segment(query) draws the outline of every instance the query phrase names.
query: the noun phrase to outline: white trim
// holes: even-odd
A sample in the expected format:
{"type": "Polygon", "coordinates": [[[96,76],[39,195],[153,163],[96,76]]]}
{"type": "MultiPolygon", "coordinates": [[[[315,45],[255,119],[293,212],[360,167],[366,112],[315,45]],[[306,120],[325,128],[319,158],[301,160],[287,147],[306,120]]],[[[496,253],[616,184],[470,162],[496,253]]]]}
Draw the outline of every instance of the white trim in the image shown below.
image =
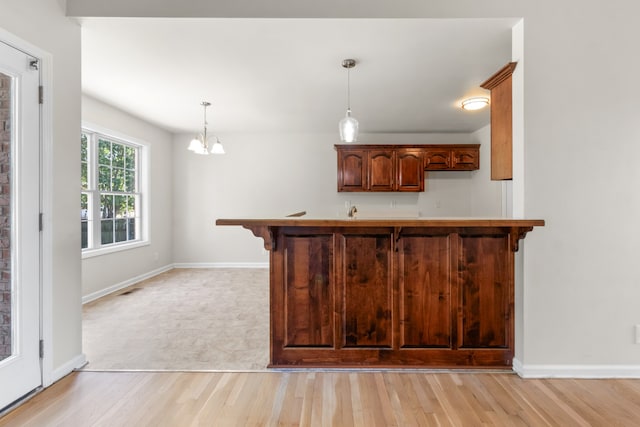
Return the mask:
{"type": "MultiPolygon", "coordinates": [[[[105,247],[100,246],[96,248],[82,249],[82,259],[88,258],[135,248],[151,244],[150,228],[151,218],[151,198],[150,183],[151,147],[150,143],[144,140],[107,128],[83,120],[81,124],[81,130],[89,133],[101,135],[114,141],[125,145],[133,145],[139,150],[140,154],[139,162],[136,169],[139,182],[137,193],[140,197],[141,221],[141,226],[139,239],[135,241],[109,244],[105,247]]],[[[97,190],[97,183],[90,180],[90,187],[95,188],[92,190],[81,190],[91,193],[100,193],[97,190]]],[[[94,157],[88,159],[88,163],[95,166],[98,160],[94,157]]],[[[96,198],[93,208],[95,210],[99,203],[96,198]]],[[[96,221],[93,227],[99,227],[100,222],[96,221]]],[[[96,155],[94,150],[92,150],[92,156],[96,155]]]]}
{"type": "Polygon", "coordinates": [[[46,387],[52,383],[53,371],[53,269],[53,230],[51,218],[53,210],[53,90],[53,58],[51,54],[5,30],[0,27],[0,40],[5,43],[40,60],[40,83],[44,91],[44,97],[41,109],[40,125],[41,173],[40,179],[41,193],[41,204],[40,208],[43,215],[43,230],[41,236],[41,304],[40,323],[41,337],[44,341],[44,356],[41,363],[42,386],[46,387]]]}
{"type": "Polygon", "coordinates": [[[82,250],[81,255],[82,259],[90,258],[127,250],[138,248],[151,245],[149,241],[133,241],[131,242],[123,243],[104,246],[97,249],[88,249],[82,250]]]}
{"type": "Polygon", "coordinates": [[[82,297],[82,305],[107,295],[118,291],[122,289],[133,285],[149,278],[153,277],[170,270],[175,267],[171,264],[165,266],[124,281],[82,297]]]}
{"type": "Polygon", "coordinates": [[[173,268],[199,268],[203,269],[220,268],[254,268],[258,269],[265,268],[269,268],[269,262],[243,263],[221,263],[217,262],[215,263],[175,263],[173,268]]]}
{"type": "Polygon", "coordinates": [[[87,363],[85,354],[80,354],[75,357],[53,371],[51,377],[51,384],[61,379],[76,369],[79,369],[87,363]]]}
{"type": "Polygon", "coordinates": [[[52,384],[54,343],[53,322],[53,225],[52,217],[53,209],[53,187],[54,177],[53,156],[54,152],[53,147],[53,59],[51,54],[41,54],[40,60],[42,65],[40,70],[41,82],[43,89],[43,103],[41,109],[41,205],[42,221],[41,244],[41,337],[43,341],[42,376],[42,386],[46,387],[52,384]]]}
{"type": "Polygon", "coordinates": [[[640,365],[551,365],[523,365],[519,360],[514,358],[513,361],[513,371],[523,378],[570,378],[591,379],[614,378],[632,378],[636,379],[640,378],[640,365]]]}

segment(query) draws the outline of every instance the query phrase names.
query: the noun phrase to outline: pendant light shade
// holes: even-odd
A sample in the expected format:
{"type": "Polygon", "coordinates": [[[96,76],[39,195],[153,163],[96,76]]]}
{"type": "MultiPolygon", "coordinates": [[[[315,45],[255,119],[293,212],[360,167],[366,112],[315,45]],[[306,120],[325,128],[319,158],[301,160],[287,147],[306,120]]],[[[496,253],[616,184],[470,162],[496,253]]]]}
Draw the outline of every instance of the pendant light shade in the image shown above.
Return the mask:
{"type": "Polygon", "coordinates": [[[211,153],[216,154],[224,154],[225,152],[222,145],[217,137],[214,137],[216,141],[210,148],[208,142],[207,129],[206,108],[211,105],[208,101],[204,101],[200,104],[204,107],[204,129],[202,134],[200,134],[193,139],[191,141],[188,147],[188,149],[196,154],[207,155],[211,153]]]}
{"type": "Polygon", "coordinates": [[[359,124],[357,120],[351,116],[351,111],[352,110],[348,109],[346,115],[339,123],[340,139],[344,142],[351,143],[357,141],[358,129],[359,124]]]}
{"type": "Polygon", "coordinates": [[[349,143],[355,142],[357,140],[359,124],[355,118],[351,116],[350,99],[350,75],[349,70],[357,65],[355,59],[346,59],[342,61],[342,66],[347,69],[347,108],[346,115],[339,123],[339,129],[341,141],[349,143]]]}
{"type": "Polygon", "coordinates": [[[225,154],[224,148],[218,138],[216,136],[216,142],[212,145],[211,149],[211,153],[216,154],[225,154]]]}

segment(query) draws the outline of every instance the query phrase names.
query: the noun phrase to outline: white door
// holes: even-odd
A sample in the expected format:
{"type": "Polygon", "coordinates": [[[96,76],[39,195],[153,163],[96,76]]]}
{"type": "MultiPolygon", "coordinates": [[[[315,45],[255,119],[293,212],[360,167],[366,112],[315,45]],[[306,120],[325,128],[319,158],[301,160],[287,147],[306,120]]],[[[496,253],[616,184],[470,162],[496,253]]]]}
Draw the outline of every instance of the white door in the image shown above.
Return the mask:
{"type": "Polygon", "coordinates": [[[39,74],[37,62],[27,54],[0,42],[0,410],[41,385],[41,372],[39,351],[40,331],[40,244],[39,219],[40,193],[39,185],[40,161],[39,74]]]}

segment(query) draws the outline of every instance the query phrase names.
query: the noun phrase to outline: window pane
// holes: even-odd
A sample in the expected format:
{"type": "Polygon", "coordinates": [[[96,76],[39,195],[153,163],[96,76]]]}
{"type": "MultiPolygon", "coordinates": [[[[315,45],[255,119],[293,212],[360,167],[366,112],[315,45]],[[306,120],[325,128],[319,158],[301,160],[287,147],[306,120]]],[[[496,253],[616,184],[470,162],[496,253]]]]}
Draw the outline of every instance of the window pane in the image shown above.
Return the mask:
{"type": "Polygon", "coordinates": [[[114,196],[110,195],[101,195],[101,207],[100,205],[101,213],[101,218],[113,218],[114,214],[114,208],[113,204],[114,202],[114,196]]]}
{"type": "Polygon", "coordinates": [[[127,196],[115,196],[114,201],[115,199],[115,217],[118,218],[123,218],[127,216],[127,196]]]}
{"type": "Polygon", "coordinates": [[[124,169],[114,168],[112,170],[112,182],[111,191],[125,192],[125,184],[124,169]]]}
{"type": "Polygon", "coordinates": [[[135,240],[136,238],[135,232],[136,228],[135,225],[137,220],[133,218],[129,218],[128,221],[129,228],[128,231],[128,240],[135,240]]]}
{"type": "Polygon", "coordinates": [[[137,216],[136,213],[136,198],[135,196],[131,196],[129,197],[128,198],[128,206],[127,208],[128,212],[128,216],[132,218],[137,216]]]}
{"type": "Polygon", "coordinates": [[[88,196],[86,193],[82,193],[81,196],[81,220],[88,220],[88,196]]]}
{"type": "Polygon", "coordinates": [[[115,167],[124,168],[125,160],[124,161],[125,153],[125,147],[120,144],[112,143],[112,165],[115,167]]]}
{"type": "Polygon", "coordinates": [[[98,176],[98,190],[109,191],[111,190],[111,168],[107,166],[100,166],[98,176]]]}
{"type": "Polygon", "coordinates": [[[125,171],[126,181],[126,186],[125,191],[128,192],[135,192],[136,190],[136,184],[135,179],[136,175],[135,170],[127,170],[125,171]]]}
{"type": "Polygon", "coordinates": [[[111,143],[112,142],[100,139],[98,145],[98,163],[102,165],[111,165],[111,143]]]}
{"type": "Polygon", "coordinates": [[[87,162],[88,160],[88,140],[87,135],[83,133],[82,135],[81,133],[81,161],[83,162],[87,162]]]}
{"type": "Polygon", "coordinates": [[[135,157],[136,153],[136,149],[135,148],[126,146],[128,147],[125,147],[125,168],[130,169],[134,169],[136,164],[135,157]]]}
{"type": "Polygon", "coordinates": [[[88,247],[88,222],[86,221],[82,221],[81,224],[81,248],[84,249],[88,247]]]}
{"type": "Polygon", "coordinates": [[[88,164],[83,162],[82,164],[81,162],[81,188],[84,189],[88,189],[88,164]]]}
{"type": "Polygon", "coordinates": [[[108,244],[113,243],[113,221],[111,220],[102,220],[101,223],[101,243],[104,244],[108,244]]]}
{"type": "Polygon", "coordinates": [[[126,241],[127,239],[127,229],[126,231],[127,223],[127,219],[116,219],[115,222],[115,242],[119,242],[126,241]]]}

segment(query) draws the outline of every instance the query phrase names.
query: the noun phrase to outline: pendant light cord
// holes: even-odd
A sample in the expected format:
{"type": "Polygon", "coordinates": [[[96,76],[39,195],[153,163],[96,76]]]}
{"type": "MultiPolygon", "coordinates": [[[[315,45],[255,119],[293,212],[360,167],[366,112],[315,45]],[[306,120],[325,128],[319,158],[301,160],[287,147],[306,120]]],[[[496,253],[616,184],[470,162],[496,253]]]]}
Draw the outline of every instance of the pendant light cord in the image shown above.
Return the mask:
{"type": "Polygon", "coordinates": [[[348,79],[347,92],[347,100],[348,108],[347,110],[350,114],[351,109],[350,108],[350,68],[347,68],[348,79]]]}

